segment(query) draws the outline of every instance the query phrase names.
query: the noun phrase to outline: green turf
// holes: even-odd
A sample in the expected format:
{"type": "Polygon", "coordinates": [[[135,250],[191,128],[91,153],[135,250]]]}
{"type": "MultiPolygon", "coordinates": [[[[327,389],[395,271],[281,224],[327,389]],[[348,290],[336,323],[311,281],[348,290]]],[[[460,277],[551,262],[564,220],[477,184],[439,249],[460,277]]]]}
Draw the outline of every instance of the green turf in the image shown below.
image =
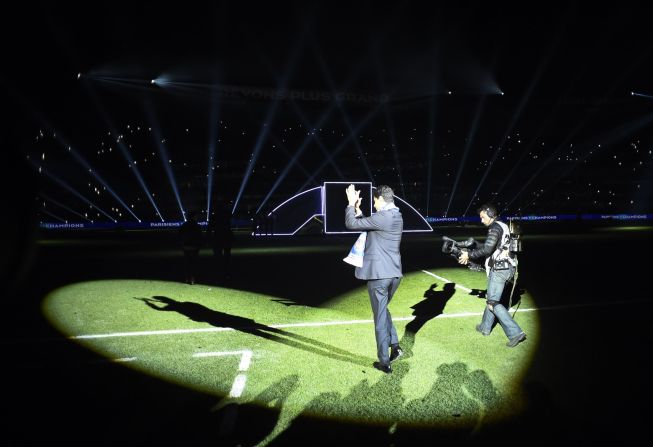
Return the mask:
{"type": "MultiPolygon", "coordinates": [[[[110,359],[129,359],[124,365],[150,375],[214,395],[221,399],[220,407],[230,402],[251,403],[280,409],[279,421],[267,440],[277,437],[300,414],[391,426],[395,424],[456,427],[472,431],[484,424],[519,413],[523,405],[520,379],[528,369],[538,344],[538,312],[518,312],[517,321],[528,334],[528,340],[513,349],[505,347],[506,337],[498,325],[488,338],[474,331],[485,301],[459,288],[450,298],[443,290],[444,282],[421,271],[406,274],[390,306],[406,356],[393,364],[394,372],[387,376],[371,367],[376,352],[369,300],[364,283],[316,307],[297,305],[283,297],[199,284],[195,285],[149,280],[101,280],[72,284],[58,289],[49,294],[43,305],[44,313],[59,330],[70,337],[106,335],[98,338],[76,338],[78,342],[110,359]],[[245,372],[246,384],[239,398],[228,397],[239,368],[240,354],[197,358],[193,354],[230,351],[252,351],[251,363],[245,372]],[[161,295],[174,301],[173,311],[157,311],[143,301],[161,295]],[[181,330],[208,329],[204,332],[111,336],[107,335],[127,332],[181,330]],[[305,323],[333,323],[322,326],[300,326],[273,328],[271,326],[305,323]],[[478,315],[447,317],[470,312],[478,315]],[[217,330],[221,327],[235,327],[235,330],[217,330]]],[[[462,268],[429,270],[468,289],[485,289],[485,275],[462,268]]],[[[521,298],[521,309],[535,308],[534,298],[526,291],[521,298]]]]}

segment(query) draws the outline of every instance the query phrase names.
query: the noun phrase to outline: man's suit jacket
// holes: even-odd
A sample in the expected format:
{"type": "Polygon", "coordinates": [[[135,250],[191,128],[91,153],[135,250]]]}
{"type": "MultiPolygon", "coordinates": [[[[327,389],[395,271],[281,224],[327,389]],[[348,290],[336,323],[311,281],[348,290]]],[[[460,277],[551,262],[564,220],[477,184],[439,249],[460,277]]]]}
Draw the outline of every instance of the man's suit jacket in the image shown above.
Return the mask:
{"type": "Polygon", "coordinates": [[[345,214],[345,224],[348,229],[352,230],[367,231],[367,235],[362,268],[357,267],[355,271],[356,278],[366,280],[402,277],[400,248],[403,226],[403,219],[399,209],[395,208],[379,211],[369,217],[356,217],[354,206],[347,206],[345,214]]]}

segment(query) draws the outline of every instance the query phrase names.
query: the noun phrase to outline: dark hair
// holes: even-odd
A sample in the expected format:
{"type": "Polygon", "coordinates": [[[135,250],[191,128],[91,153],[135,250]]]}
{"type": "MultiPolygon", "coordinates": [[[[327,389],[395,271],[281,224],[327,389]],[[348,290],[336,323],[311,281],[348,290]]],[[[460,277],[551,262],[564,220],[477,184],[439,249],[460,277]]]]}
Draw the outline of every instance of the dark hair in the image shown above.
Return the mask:
{"type": "Polygon", "coordinates": [[[389,186],[385,185],[378,185],[373,192],[373,196],[376,198],[383,197],[384,201],[387,203],[393,203],[394,201],[394,195],[393,191],[389,186]]]}
{"type": "Polygon", "coordinates": [[[483,211],[485,211],[488,217],[492,219],[496,218],[498,217],[498,213],[497,209],[493,204],[487,203],[481,206],[477,211],[479,214],[483,211]]]}

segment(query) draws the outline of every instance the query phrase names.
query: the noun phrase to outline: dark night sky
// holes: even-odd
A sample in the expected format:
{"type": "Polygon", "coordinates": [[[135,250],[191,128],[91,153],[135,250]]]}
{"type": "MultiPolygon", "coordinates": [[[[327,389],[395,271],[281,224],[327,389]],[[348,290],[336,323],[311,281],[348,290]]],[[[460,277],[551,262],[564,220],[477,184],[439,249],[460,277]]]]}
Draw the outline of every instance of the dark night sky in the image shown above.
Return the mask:
{"type": "Polygon", "coordinates": [[[619,98],[631,90],[647,92],[653,76],[650,57],[653,41],[645,10],[623,3],[610,7],[597,7],[589,3],[543,2],[520,7],[484,2],[443,3],[432,5],[421,2],[287,3],[233,2],[229,3],[197,2],[161,7],[161,2],[96,2],[79,4],[42,2],[28,2],[12,15],[4,15],[4,76],[19,84],[20,92],[38,102],[43,109],[57,108],[60,112],[66,101],[84,100],[84,93],[74,81],[76,73],[97,72],[125,78],[149,79],[165,72],[193,82],[210,82],[216,79],[226,84],[274,87],[278,84],[269,66],[280,76],[295,49],[298,54],[290,70],[288,87],[304,89],[328,89],[323,73],[313,54],[322,53],[336,85],[343,85],[357,69],[352,89],[372,92],[393,91],[397,97],[416,97],[453,89],[458,95],[486,93],[496,86],[507,93],[506,101],[518,103],[539,71],[540,77],[532,93],[531,102],[549,102],[566,93],[568,101],[599,99],[612,87],[616,87],[613,96],[619,98]]]}
{"type": "MultiPolygon", "coordinates": [[[[514,131],[562,142],[579,123],[584,123],[573,141],[581,144],[607,129],[617,129],[653,112],[653,100],[629,95],[630,90],[653,95],[653,31],[646,8],[626,1],[600,8],[589,2],[538,2],[519,5],[497,2],[302,2],[187,2],[167,5],[161,2],[26,2],[3,16],[3,93],[10,93],[4,102],[12,119],[3,137],[22,153],[30,151],[29,140],[42,125],[35,117],[40,116],[80,146],[93,146],[107,129],[96,100],[119,125],[143,118],[142,103],[149,101],[155,106],[165,135],[181,134],[188,123],[206,122],[210,93],[196,88],[194,94],[171,94],[148,84],[147,80],[165,75],[183,82],[275,89],[280,85],[279,79],[287,72],[286,88],[307,91],[328,91],[330,87],[318,57],[322,58],[334,85],[352,92],[373,95],[390,94],[389,112],[399,141],[412,126],[424,129],[434,106],[438,117],[436,147],[451,130],[461,136],[446,149],[452,152],[451,169],[455,172],[483,94],[487,96],[468,163],[470,167],[488,157],[477,147],[497,146],[515,118],[514,131]],[[131,79],[130,84],[117,85],[84,77],[98,99],[93,99],[76,75],[80,73],[131,79]]],[[[270,101],[258,100],[224,101],[221,105],[222,116],[253,131],[265,120],[270,101]]],[[[251,140],[242,149],[222,152],[225,162],[234,161],[239,172],[251,153],[251,140]]],[[[330,104],[317,101],[296,101],[313,123],[330,104]]],[[[280,128],[298,120],[292,107],[284,102],[275,113],[280,128]]],[[[368,112],[370,106],[350,103],[345,105],[354,123],[368,112]]],[[[399,161],[427,156],[422,152],[413,152],[400,146],[399,161]]],[[[366,132],[389,126],[383,115],[366,132]]],[[[324,128],[343,126],[342,120],[323,122],[324,128]]],[[[636,135],[650,140],[650,125],[636,135]]],[[[452,190],[451,178],[438,186],[442,190],[452,190]]],[[[293,192],[298,179],[279,196],[293,192]]],[[[406,183],[418,181],[406,170],[406,183]]],[[[471,192],[467,191],[462,199],[462,212],[471,192]]],[[[448,203],[444,198],[434,214],[448,203]]],[[[420,183],[426,178],[417,170],[420,183]]]]}

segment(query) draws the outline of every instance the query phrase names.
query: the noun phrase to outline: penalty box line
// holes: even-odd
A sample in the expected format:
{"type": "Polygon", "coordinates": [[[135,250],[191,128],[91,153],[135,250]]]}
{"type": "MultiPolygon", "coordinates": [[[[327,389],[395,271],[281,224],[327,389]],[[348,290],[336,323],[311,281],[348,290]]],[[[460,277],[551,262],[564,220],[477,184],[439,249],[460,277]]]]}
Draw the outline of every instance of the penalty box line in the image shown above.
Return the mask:
{"type": "Polygon", "coordinates": [[[202,352],[193,354],[193,357],[197,358],[218,357],[233,355],[240,355],[241,358],[238,369],[238,373],[233,382],[229,395],[230,398],[237,398],[241,396],[246,384],[247,378],[246,373],[250,366],[253,352],[250,350],[238,350],[236,351],[208,352],[202,352]]]}

